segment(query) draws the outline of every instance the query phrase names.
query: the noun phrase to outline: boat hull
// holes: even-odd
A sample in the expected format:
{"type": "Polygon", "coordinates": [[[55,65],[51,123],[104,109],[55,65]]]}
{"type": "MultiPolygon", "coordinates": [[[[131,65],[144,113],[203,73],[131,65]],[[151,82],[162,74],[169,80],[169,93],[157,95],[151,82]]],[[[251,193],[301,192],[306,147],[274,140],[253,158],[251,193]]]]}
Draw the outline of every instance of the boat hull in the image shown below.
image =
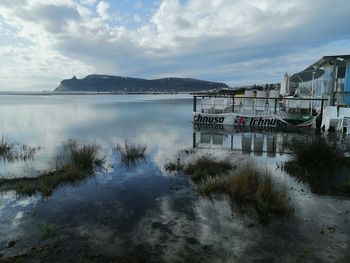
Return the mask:
{"type": "Polygon", "coordinates": [[[236,113],[213,114],[205,113],[193,112],[193,119],[194,123],[202,123],[216,125],[233,125],[238,126],[261,127],[286,127],[290,126],[299,127],[315,127],[316,123],[316,116],[309,115],[293,114],[284,113],[282,114],[269,114],[256,116],[251,115],[247,115],[236,113]]]}

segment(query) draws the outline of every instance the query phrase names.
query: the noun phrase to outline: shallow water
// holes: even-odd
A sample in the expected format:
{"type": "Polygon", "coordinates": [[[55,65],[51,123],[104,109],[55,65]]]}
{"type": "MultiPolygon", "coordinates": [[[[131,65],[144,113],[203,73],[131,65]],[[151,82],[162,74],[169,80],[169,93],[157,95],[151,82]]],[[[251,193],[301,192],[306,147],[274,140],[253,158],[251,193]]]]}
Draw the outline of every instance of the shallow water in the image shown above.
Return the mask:
{"type": "Polygon", "coordinates": [[[56,245],[49,261],[84,261],[86,256],[101,261],[105,257],[123,256],[155,262],[247,262],[261,260],[281,262],[318,261],[345,261],[349,259],[350,229],[350,203],[348,199],[313,194],[307,185],[298,182],[281,170],[281,163],[289,158],[287,150],[283,148],[285,141],[296,136],[309,137],[315,136],[313,132],[285,132],[266,130],[255,131],[239,130],[223,127],[192,127],[192,99],[186,95],[111,96],[107,95],[68,96],[0,96],[0,134],[13,141],[33,147],[40,147],[33,160],[0,163],[0,176],[4,178],[23,177],[36,177],[41,171],[53,169],[55,154],[59,146],[69,138],[98,144],[106,157],[105,169],[98,169],[95,175],[79,183],[58,187],[51,196],[44,198],[39,194],[32,196],[18,196],[15,191],[0,192],[0,252],[6,256],[26,253],[46,245],[56,245]],[[192,148],[194,144],[198,154],[210,154],[239,161],[252,158],[261,166],[271,170],[276,181],[286,188],[295,212],[288,220],[277,219],[264,226],[255,219],[232,210],[228,199],[222,196],[212,199],[204,198],[193,192],[190,180],[184,175],[169,175],[163,168],[167,160],[177,158],[179,150],[192,148]],[[125,167],[120,161],[120,156],[112,150],[118,143],[122,143],[126,140],[147,144],[146,159],[131,168],[125,167]],[[57,237],[44,240],[41,231],[43,224],[53,224],[59,229],[57,237]],[[7,249],[6,244],[11,240],[17,241],[13,247],[7,249]]]}

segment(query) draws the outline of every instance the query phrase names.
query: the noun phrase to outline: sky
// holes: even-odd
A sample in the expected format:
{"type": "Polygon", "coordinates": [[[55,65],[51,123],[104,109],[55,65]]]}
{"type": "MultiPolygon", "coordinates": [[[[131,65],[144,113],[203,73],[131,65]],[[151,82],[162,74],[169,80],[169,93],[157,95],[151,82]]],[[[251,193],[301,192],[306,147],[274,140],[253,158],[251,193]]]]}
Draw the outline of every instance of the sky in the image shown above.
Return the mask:
{"type": "Polygon", "coordinates": [[[154,0],[103,0],[0,0],[0,91],[29,91],[52,90],[58,86],[61,80],[75,76],[82,78],[89,74],[105,74],[153,79],[165,77],[184,77],[223,82],[233,87],[244,85],[281,82],[284,72],[294,73],[302,70],[325,55],[350,54],[350,0],[154,0]]]}

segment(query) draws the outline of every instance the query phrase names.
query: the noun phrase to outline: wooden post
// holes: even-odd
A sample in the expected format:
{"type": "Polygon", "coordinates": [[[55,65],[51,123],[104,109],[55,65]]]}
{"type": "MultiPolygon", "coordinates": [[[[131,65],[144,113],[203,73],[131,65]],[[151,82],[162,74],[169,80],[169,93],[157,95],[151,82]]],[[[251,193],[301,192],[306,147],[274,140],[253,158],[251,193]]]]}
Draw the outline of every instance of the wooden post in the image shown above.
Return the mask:
{"type": "Polygon", "coordinates": [[[193,132],[193,148],[196,148],[196,132],[193,132]]]}
{"type": "Polygon", "coordinates": [[[337,74],[338,68],[337,63],[336,61],[332,61],[333,64],[332,75],[331,74],[332,78],[330,100],[330,105],[333,106],[334,106],[335,100],[335,93],[337,74]]]}
{"type": "Polygon", "coordinates": [[[232,95],[232,112],[234,112],[234,95],[232,95]]]}
{"type": "Polygon", "coordinates": [[[193,98],[193,112],[197,112],[196,111],[197,97],[195,95],[193,98]]]}
{"type": "Polygon", "coordinates": [[[275,103],[274,112],[275,115],[277,112],[277,105],[278,101],[276,97],[275,99],[275,103]]]}

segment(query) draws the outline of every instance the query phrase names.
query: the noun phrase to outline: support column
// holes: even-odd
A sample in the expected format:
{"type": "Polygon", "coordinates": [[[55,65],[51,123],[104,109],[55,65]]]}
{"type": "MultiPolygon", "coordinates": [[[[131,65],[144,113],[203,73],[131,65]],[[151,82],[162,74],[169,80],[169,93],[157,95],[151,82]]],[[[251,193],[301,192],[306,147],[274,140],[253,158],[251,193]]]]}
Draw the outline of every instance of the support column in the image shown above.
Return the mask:
{"type": "Polygon", "coordinates": [[[333,61],[331,62],[335,64],[333,64],[332,75],[331,91],[330,98],[330,105],[333,106],[334,106],[335,100],[335,93],[337,74],[338,68],[337,61],[333,61]]]}

